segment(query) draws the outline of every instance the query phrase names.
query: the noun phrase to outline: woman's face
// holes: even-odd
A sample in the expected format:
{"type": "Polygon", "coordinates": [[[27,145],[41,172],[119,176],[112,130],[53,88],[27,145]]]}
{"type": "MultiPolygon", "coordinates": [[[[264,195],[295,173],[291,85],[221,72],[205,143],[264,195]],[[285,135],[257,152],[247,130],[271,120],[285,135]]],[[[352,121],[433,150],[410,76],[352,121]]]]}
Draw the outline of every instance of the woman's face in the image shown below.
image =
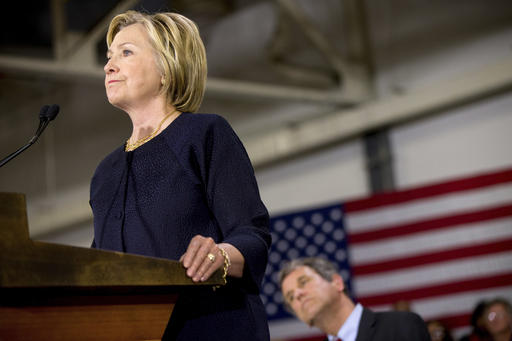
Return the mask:
{"type": "Polygon", "coordinates": [[[436,321],[432,321],[427,324],[427,327],[432,341],[440,341],[444,340],[446,333],[446,331],[443,325],[436,321]]]}
{"type": "Polygon", "coordinates": [[[116,34],[107,53],[108,61],[104,68],[106,74],[105,81],[106,92],[109,102],[113,105],[127,111],[144,105],[150,101],[164,95],[159,94],[161,83],[161,74],[158,69],[153,49],[150,44],[147,34],[144,28],[141,24],[134,24],[124,28],[116,34]]]}
{"type": "Polygon", "coordinates": [[[507,310],[503,304],[499,303],[495,303],[489,307],[486,311],[486,322],[485,326],[491,335],[498,334],[510,329],[512,326],[512,317],[507,310]]]}

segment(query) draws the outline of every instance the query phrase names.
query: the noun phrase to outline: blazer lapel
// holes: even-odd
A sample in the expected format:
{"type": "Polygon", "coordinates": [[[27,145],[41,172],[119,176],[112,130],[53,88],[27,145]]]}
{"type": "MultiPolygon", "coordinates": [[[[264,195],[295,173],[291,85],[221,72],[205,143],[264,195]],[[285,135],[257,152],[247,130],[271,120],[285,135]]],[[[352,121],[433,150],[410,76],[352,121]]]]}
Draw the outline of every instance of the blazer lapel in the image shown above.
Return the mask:
{"type": "Polygon", "coordinates": [[[90,204],[93,210],[94,216],[95,234],[94,241],[96,248],[124,251],[122,242],[121,221],[108,218],[114,216],[112,212],[121,210],[124,203],[124,194],[127,170],[127,156],[122,149],[118,149],[111,156],[94,177],[91,185],[90,204]],[[107,238],[108,234],[114,234],[107,238]]]}
{"type": "Polygon", "coordinates": [[[366,341],[371,340],[375,331],[375,325],[376,321],[375,314],[371,311],[369,309],[363,308],[363,311],[359,325],[356,341],[366,341]]]}

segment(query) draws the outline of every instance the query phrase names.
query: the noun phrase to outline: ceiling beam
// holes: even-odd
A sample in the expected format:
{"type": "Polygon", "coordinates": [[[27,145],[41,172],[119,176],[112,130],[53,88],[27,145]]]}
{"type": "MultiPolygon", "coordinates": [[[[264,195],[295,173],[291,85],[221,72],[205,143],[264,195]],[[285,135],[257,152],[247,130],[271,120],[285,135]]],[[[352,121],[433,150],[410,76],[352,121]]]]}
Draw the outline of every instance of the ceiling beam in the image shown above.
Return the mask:
{"type": "Polygon", "coordinates": [[[66,13],[64,5],[65,5],[64,1],[60,0],[51,0],[52,26],[52,39],[53,51],[54,57],[58,60],[63,60],[66,52],[67,44],[67,24],[66,13]]]}
{"type": "Polygon", "coordinates": [[[348,63],[338,50],[333,46],[335,46],[298,5],[298,1],[294,0],[275,0],[284,13],[297,23],[314,47],[325,57],[337,74],[340,82],[339,86],[339,90],[343,97],[348,98],[356,98],[365,97],[367,100],[371,94],[371,84],[367,71],[368,67],[362,64],[348,63]]]}
{"type": "Polygon", "coordinates": [[[272,131],[260,134],[244,139],[244,143],[252,162],[255,167],[261,167],[313,150],[356,137],[376,129],[391,126],[433,114],[508,90],[512,89],[512,59],[506,58],[453,79],[440,82],[428,87],[408,93],[386,97],[349,109],[339,110],[326,115],[319,116],[287,126],[281,126],[272,131]]]}
{"type": "MultiPolygon", "coordinates": [[[[341,57],[330,47],[330,43],[302,12],[295,8],[289,0],[278,0],[281,6],[300,23],[309,37],[327,58],[338,72],[343,72],[343,87],[338,87],[326,90],[296,86],[286,86],[264,83],[214,78],[209,78],[207,82],[207,95],[219,97],[225,96],[250,99],[257,99],[275,101],[288,101],[338,105],[346,107],[355,105],[367,100],[370,95],[368,82],[364,68],[353,65],[345,65],[341,57]]],[[[63,0],[52,0],[52,10],[55,23],[54,33],[55,59],[51,60],[34,58],[0,55],[0,69],[9,72],[22,72],[53,77],[64,77],[97,80],[103,80],[104,76],[103,68],[96,62],[96,44],[104,35],[110,21],[114,15],[124,12],[137,4],[138,0],[123,0],[113,9],[90,31],[85,35],[71,44],[71,35],[66,29],[66,21],[63,0]]]]}
{"type": "MultiPolygon", "coordinates": [[[[307,102],[324,104],[347,105],[353,105],[366,100],[368,95],[364,86],[350,94],[344,93],[340,93],[337,89],[331,90],[321,90],[295,86],[282,86],[278,85],[216,78],[208,78],[206,91],[208,95],[217,96],[224,96],[244,98],[250,98],[281,101],[307,102]]],[[[21,72],[58,77],[80,78],[82,79],[103,80],[105,75],[102,67],[95,65],[93,66],[87,63],[71,62],[68,60],[61,61],[0,55],[0,70],[7,72],[21,72]]]]}
{"type": "Polygon", "coordinates": [[[297,0],[276,0],[280,8],[291,18],[295,21],[302,30],[305,35],[316,48],[327,60],[340,76],[339,78],[342,79],[344,74],[348,73],[348,67],[339,53],[332,47],[334,46],[316,26],[299,6],[297,0]]]}

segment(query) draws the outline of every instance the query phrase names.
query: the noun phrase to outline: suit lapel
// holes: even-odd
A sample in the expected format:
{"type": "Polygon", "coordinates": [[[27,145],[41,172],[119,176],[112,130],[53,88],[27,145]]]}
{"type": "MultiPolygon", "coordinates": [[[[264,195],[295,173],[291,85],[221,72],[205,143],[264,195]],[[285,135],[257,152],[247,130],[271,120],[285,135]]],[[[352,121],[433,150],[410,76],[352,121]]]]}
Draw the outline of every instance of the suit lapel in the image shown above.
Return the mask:
{"type": "Polygon", "coordinates": [[[124,203],[124,193],[126,180],[127,162],[126,158],[129,156],[120,148],[113,153],[113,154],[93,181],[95,186],[91,186],[91,193],[90,202],[95,218],[95,244],[97,248],[111,249],[112,250],[123,251],[122,236],[117,235],[121,233],[121,220],[115,220],[116,224],[113,224],[112,219],[109,220],[109,216],[113,216],[113,212],[117,203],[117,211],[121,210],[124,203]],[[110,238],[103,238],[109,233],[113,233],[113,231],[117,231],[116,236],[110,236],[110,238]],[[119,225],[117,229],[115,227],[117,223],[119,225]],[[106,242],[109,240],[110,244],[106,242]]]}
{"type": "Polygon", "coordinates": [[[356,339],[356,341],[366,341],[371,340],[375,331],[376,318],[374,313],[368,309],[364,308],[363,307],[363,311],[360,322],[356,339]]]}
{"type": "Polygon", "coordinates": [[[94,187],[95,192],[91,193],[91,199],[94,200],[97,196],[103,201],[114,195],[118,189],[124,177],[124,173],[126,169],[126,163],[127,153],[126,156],[121,146],[111,154],[110,159],[103,167],[98,177],[97,181],[94,187]]]}

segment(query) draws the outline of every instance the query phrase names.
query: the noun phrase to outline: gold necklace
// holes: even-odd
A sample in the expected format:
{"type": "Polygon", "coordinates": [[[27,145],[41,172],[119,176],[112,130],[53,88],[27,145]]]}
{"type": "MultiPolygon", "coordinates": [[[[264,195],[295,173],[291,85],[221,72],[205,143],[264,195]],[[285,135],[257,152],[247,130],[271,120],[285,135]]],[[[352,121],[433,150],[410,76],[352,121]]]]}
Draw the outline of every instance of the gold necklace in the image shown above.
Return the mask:
{"type": "Polygon", "coordinates": [[[160,130],[160,129],[162,125],[170,116],[179,111],[175,110],[165,116],[160,122],[156,129],[150,134],[140,139],[139,139],[132,143],[129,142],[129,138],[126,142],[125,147],[125,151],[132,151],[154,138],[160,130]]]}

